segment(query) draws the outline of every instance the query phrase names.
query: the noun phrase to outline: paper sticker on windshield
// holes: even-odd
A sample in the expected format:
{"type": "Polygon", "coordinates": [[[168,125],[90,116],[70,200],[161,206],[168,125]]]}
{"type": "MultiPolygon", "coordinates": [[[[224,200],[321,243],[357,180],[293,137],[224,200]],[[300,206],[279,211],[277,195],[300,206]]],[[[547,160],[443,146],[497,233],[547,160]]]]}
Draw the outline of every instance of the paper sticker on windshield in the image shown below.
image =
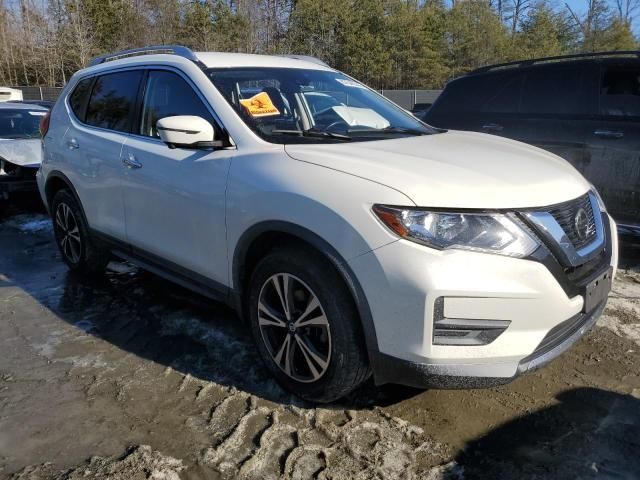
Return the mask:
{"type": "Polygon", "coordinates": [[[267,116],[280,115],[279,111],[275,106],[269,96],[266,92],[261,92],[248,99],[241,99],[240,102],[243,107],[245,107],[249,114],[253,117],[262,117],[267,116]]]}
{"type": "Polygon", "coordinates": [[[36,116],[45,116],[47,113],[48,112],[40,111],[28,111],[29,115],[36,116]]]}
{"type": "Polygon", "coordinates": [[[363,85],[353,80],[348,79],[336,78],[336,80],[340,83],[345,86],[358,88],[365,89],[367,88],[363,85]]]}

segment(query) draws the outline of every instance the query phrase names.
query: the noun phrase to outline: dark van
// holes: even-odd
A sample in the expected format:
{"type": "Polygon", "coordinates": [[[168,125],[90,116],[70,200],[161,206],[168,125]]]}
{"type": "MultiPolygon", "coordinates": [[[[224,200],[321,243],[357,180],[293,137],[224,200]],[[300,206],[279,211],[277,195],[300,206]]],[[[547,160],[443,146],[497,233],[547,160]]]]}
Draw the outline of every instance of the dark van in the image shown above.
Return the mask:
{"type": "Polygon", "coordinates": [[[426,112],[425,121],[431,125],[444,128],[489,133],[525,142],[553,152],[569,161],[596,186],[614,219],[621,225],[640,228],[640,51],[630,51],[575,55],[523,61],[485,67],[450,82],[432,107],[426,112]]]}

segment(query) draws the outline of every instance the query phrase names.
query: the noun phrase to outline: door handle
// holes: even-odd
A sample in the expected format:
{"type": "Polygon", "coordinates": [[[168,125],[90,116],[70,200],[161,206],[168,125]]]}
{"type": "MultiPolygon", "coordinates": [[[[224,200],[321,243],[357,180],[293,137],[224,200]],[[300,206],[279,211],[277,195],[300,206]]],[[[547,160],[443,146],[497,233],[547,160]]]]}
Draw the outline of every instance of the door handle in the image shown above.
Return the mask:
{"type": "Polygon", "coordinates": [[[493,132],[499,132],[503,131],[504,127],[501,125],[494,123],[490,123],[482,126],[482,129],[485,130],[493,132]]]}
{"type": "Polygon", "coordinates": [[[602,138],[613,139],[620,139],[624,137],[624,133],[619,131],[600,130],[596,130],[593,135],[595,135],[602,138]]]}
{"type": "Polygon", "coordinates": [[[127,156],[123,157],[122,161],[125,166],[130,169],[138,169],[142,167],[142,164],[136,160],[135,156],[132,154],[128,154],[127,156]]]}
{"type": "Polygon", "coordinates": [[[71,138],[67,143],[68,148],[72,150],[78,149],[80,145],[79,145],[78,141],[74,138],[71,138]]]}

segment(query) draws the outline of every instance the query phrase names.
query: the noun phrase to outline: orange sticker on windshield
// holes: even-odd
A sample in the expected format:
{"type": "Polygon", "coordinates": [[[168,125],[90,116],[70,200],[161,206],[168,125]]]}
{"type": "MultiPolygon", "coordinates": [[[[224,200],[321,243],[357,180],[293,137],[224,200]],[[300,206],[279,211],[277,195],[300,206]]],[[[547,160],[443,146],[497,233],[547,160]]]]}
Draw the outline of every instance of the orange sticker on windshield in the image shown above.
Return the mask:
{"type": "Polygon", "coordinates": [[[248,99],[241,99],[240,101],[241,105],[245,107],[251,116],[256,117],[279,115],[280,113],[273,103],[269,96],[266,92],[261,92],[248,99]]]}

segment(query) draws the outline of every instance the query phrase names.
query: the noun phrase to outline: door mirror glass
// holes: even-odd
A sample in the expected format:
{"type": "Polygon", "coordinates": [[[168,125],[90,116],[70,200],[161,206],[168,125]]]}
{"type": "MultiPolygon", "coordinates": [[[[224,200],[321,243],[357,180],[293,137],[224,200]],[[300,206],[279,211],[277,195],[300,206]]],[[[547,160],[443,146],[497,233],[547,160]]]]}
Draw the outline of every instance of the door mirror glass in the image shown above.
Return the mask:
{"type": "Polygon", "coordinates": [[[159,135],[162,141],[166,143],[170,148],[213,148],[222,146],[222,142],[216,140],[213,126],[206,120],[198,116],[182,115],[184,116],[171,116],[163,118],[157,121],[156,126],[159,135]]]}

